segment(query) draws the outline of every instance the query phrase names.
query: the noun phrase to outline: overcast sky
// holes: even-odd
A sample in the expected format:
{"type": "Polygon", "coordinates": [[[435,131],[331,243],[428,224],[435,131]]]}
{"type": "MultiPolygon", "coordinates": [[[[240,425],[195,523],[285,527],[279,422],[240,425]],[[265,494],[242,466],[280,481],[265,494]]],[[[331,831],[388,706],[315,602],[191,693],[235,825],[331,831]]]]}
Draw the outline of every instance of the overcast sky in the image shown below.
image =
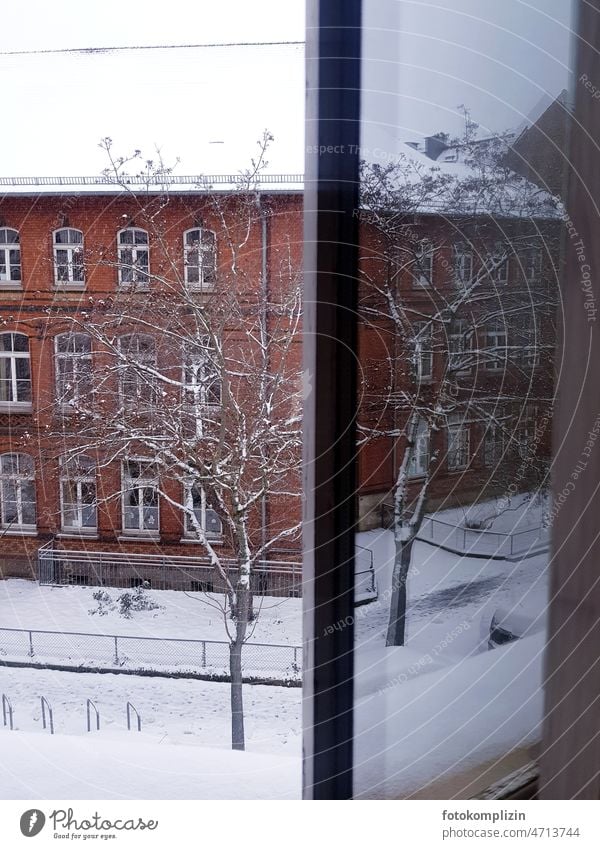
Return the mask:
{"type": "MultiPolygon", "coordinates": [[[[270,171],[275,173],[303,171],[304,53],[302,46],[285,46],[63,55],[0,56],[5,122],[0,170],[3,175],[69,175],[98,173],[106,164],[97,142],[104,136],[111,136],[119,153],[141,148],[151,157],[157,144],[168,161],[180,156],[179,173],[229,173],[245,167],[264,128],[276,136],[270,155],[270,171]]],[[[365,125],[369,139],[405,140],[441,130],[460,132],[457,106],[464,102],[484,128],[496,131],[518,124],[546,91],[555,96],[567,83],[571,0],[368,0],[364,17],[370,29],[365,46],[368,59],[364,75],[365,125]]],[[[3,6],[0,51],[84,47],[238,41],[304,40],[304,3],[300,0],[212,0],[129,3],[119,0],[23,0],[3,6]]]]}

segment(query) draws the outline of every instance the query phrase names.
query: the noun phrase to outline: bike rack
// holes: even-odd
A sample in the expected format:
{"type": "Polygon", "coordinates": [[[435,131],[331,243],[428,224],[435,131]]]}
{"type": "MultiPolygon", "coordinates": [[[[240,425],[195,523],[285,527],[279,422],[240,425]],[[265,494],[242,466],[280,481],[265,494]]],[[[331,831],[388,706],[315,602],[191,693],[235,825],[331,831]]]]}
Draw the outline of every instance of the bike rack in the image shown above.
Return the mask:
{"type": "Polygon", "coordinates": [[[138,732],[141,732],[141,719],[139,714],[136,708],[128,701],[126,706],[127,720],[127,726],[128,730],[131,730],[131,712],[135,713],[137,720],[137,728],[138,732]]]}
{"type": "Polygon", "coordinates": [[[2,693],[2,706],[3,722],[4,728],[8,724],[10,729],[10,730],[14,730],[13,721],[13,709],[10,701],[6,695],[2,693]],[[7,722],[8,717],[8,723],[7,722]]]}
{"type": "Polygon", "coordinates": [[[92,700],[88,698],[86,704],[87,726],[87,731],[90,732],[91,730],[91,710],[92,708],[95,714],[96,724],[96,730],[100,730],[100,717],[99,712],[95,704],[92,700]]]}
{"type": "Polygon", "coordinates": [[[40,696],[42,715],[43,728],[46,729],[48,726],[46,718],[46,708],[48,712],[49,726],[51,735],[55,734],[54,733],[53,716],[53,712],[47,700],[44,696],[40,696]]]}

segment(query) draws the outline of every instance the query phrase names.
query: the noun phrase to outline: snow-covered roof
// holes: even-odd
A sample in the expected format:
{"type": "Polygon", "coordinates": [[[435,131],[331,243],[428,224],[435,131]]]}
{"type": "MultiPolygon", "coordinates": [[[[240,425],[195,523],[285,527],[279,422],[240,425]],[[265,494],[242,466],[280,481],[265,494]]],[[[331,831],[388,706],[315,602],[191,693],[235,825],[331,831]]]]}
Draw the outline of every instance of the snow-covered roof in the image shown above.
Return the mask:
{"type": "Polygon", "coordinates": [[[369,164],[384,167],[391,165],[395,166],[395,188],[408,204],[413,201],[415,205],[415,211],[423,214],[464,215],[491,215],[495,217],[542,218],[555,218],[559,216],[560,205],[558,200],[535,184],[514,172],[494,171],[490,156],[488,163],[484,163],[485,153],[480,162],[476,162],[474,156],[461,156],[459,161],[433,160],[409,144],[397,142],[395,154],[376,150],[369,151],[364,160],[369,164]]]}
{"type": "MultiPolygon", "coordinates": [[[[209,174],[207,175],[170,175],[163,180],[149,183],[144,176],[133,176],[124,178],[121,184],[112,177],[102,175],[96,176],[72,176],[0,177],[0,196],[13,195],[45,195],[68,194],[94,195],[99,194],[118,194],[130,190],[143,192],[160,193],[167,191],[177,193],[231,192],[239,188],[243,179],[239,174],[209,174]]],[[[260,192],[302,192],[304,185],[303,174],[262,174],[252,182],[260,192]]]]}

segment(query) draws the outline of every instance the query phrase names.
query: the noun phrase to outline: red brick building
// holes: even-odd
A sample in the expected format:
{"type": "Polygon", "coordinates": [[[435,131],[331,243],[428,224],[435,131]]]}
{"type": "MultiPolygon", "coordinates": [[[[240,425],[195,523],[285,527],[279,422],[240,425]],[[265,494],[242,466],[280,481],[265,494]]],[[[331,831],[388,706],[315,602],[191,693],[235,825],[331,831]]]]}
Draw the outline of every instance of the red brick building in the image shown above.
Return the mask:
{"type": "MultiPolygon", "coordinates": [[[[293,186],[273,183],[248,197],[228,185],[223,192],[200,191],[192,181],[177,191],[100,187],[61,187],[52,181],[43,188],[11,186],[0,203],[0,574],[35,577],[41,548],[45,577],[74,583],[119,582],[127,586],[147,580],[154,586],[206,589],[219,587],[206,557],[190,527],[189,517],[176,507],[182,501],[181,484],[153,465],[148,449],[147,405],[158,403],[150,369],[160,370],[163,415],[190,412],[174,389],[169,397],[169,380],[180,386],[217,421],[223,406],[221,379],[207,380],[205,365],[178,361],[177,336],[198,331],[192,325],[212,309],[219,322],[227,362],[252,363],[259,357],[260,328],[273,335],[281,304],[299,281],[302,245],[301,193],[293,186]],[[117,441],[119,421],[130,422],[128,443],[117,441]],[[124,350],[141,368],[128,370],[119,359],[124,350]],[[104,422],[98,422],[99,404],[105,404],[104,422]],[[133,438],[144,430],[145,443],[133,438]]],[[[258,499],[250,517],[251,535],[259,546],[300,521],[299,466],[296,458],[279,493],[258,499]]],[[[299,545],[297,533],[274,544],[263,558],[272,564],[258,575],[256,591],[299,592],[299,545]]],[[[231,542],[218,508],[204,490],[192,491],[193,513],[226,562],[231,542]]],[[[301,335],[296,331],[283,368],[291,375],[301,373],[301,335]]],[[[292,399],[284,399],[278,415],[291,411],[292,399]]],[[[267,362],[264,369],[277,372],[282,363],[267,362]]]]}

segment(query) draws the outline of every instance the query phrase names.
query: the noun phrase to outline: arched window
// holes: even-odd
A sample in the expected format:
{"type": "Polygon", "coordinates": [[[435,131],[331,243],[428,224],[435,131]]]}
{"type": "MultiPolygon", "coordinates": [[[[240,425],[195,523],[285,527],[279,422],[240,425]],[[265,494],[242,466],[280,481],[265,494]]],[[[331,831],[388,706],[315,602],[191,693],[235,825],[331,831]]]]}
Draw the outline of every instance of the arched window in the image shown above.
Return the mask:
{"type": "Polygon", "coordinates": [[[4,288],[20,288],[21,284],[21,263],[19,237],[18,231],[10,228],[0,228],[0,285],[4,288]]]}
{"type": "Polygon", "coordinates": [[[156,380],[154,372],[156,365],[156,344],[154,338],[147,334],[132,333],[121,337],[118,342],[120,377],[120,391],[122,403],[128,407],[139,406],[140,402],[153,403],[156,393],[156,380]]]}
{"type": "Polygon", "coordinates": [[[0,454],[0,518],[2,527],[6,529],[16,529],[31,530],[36,528],[35,474],[33,460],[28,454],[10,453],[0,454]]]}
{"type": "Polygon", "coordinates": [[[62,458],[60,465],[60,486],[62,527],[65,532],[94,532],[97,528],[96,471],[94,459],[85,456],[62,458]]]}
{"type": "Polygon", "coordinates": [[[31,387],[31,376],[29,346],[28,336],[20,333],[7,332],[0,334],[0,404],[20,404],[30,406],[32,398],[31,387]]]}
{"type": "Polygon", "coordinates": [[[183,238],[184,242],[184,259],[185,283],[190,290],[197,291],[209,291],[214,287],[216,276],[216,236],[214,232],[203,228],[195,228],[186,231],[183,238]]]}
{"type": "Polygon", "coordinates": [[[56,388],[58,402],[68,408],[73,408],[84,396],[90,390],[92,375],[92,337],[85,333],[68,332],[56,336],[55,343],[56,388]]]}
{"type": "Polygon", "coordinates": [[[149,241],[148,234],[145,230],[135,227],[129,227],[120,231],[117,236],[118,246],[118,279],[120,285],[126,285],[138,284],[147,285],[149,277],[149,241]]]}
{"type": "MultiPolygon", "coordinates": [[[[191,498],[191,505],[195,519],[206,535],[207,538],[218,538],[222,536],[223,529],[221,519],[211,505],[207,500],[205,490],[198,484],[194,483],[187,486],[184,493],[185,503],[188,507],[188,499],[191,498]]],[[[186,512],[185,517],[185,526],[186,536],[197,537],[194,521],[190,515],[186,512]]]]}
{"type": "Polygon", "coordinates": [[[55,280],[57,286],[73,286],[79,289],[84,283],[83,242],[83,233],[79,230],[71,228],[62,228],[55,231],[53,237],[55,280]]]}

